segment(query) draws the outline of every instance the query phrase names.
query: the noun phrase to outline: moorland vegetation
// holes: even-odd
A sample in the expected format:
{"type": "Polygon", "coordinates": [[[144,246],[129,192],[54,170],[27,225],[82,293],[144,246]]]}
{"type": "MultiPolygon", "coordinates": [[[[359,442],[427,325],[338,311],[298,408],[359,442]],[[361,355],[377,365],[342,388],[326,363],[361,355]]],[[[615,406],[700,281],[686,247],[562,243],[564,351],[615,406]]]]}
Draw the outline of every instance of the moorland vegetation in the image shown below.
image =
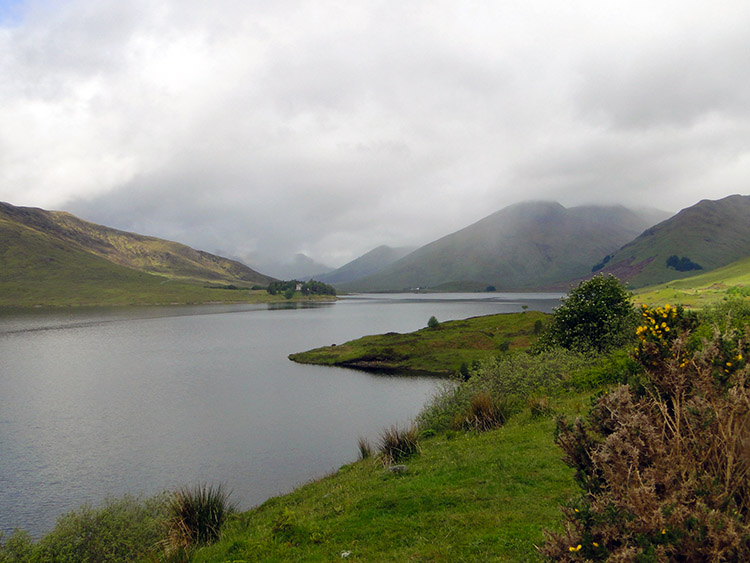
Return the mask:
{"type": "MultiPolygon", "coordinates": [[[[746,360],[750,346],[750,302],[739,294],[697,313],[669,304],[636,308],[616,278],[598,276],[575,287],[528,350],[493,351],[445,383],[411,426],[386,428],[373,448],[366,439],[359,440],[360,459],[317,481],[246,512],[234,512],[227,517],[217,540],[209,545],[187,542],[171,552],[164,550],[169,520],[159,499],[134,502],[117,514],[138,513],[133,530],[150,523],[158,533],[131,540],[130,552],[152,560],[212,561],[449,560],[478,561],[740,561],[750,559],[750,365],[746,360]]],[[[113,541],[132,536],[113,529],[112,503],[63,516],[54,531],[36,542],[20,531],[0,543],[0,561],[117,561],[113,547],[105,560],[61,548],[77,537],[72,531],[86,521],[88,538],[106,537],[113,541]],[[61,556],[49,559],[51,544],[60,547],[61,556]]],[[[425,332],[439,333],[447,322],[425,332]]]]}

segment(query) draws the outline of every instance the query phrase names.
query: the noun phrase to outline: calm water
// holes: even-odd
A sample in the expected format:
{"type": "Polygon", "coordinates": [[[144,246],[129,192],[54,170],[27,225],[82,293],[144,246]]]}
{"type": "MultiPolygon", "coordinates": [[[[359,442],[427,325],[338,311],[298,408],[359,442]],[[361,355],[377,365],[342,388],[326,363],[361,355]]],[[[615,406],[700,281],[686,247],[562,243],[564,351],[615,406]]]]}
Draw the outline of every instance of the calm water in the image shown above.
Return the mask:
{"type": "Polygon", "coordinates": [[[335,303],[299,308],[256,306],[215,306],[34,311],[0,314],[0,530],[7,532],[18,526],[38,535],[50,529],[58,516],[87,502],[98,505],[107,495],[151,494],[179,485],[205,482],[226,483],[241,508],[247,508],[356,459],[358,436],[374,438],[384,426],[413,419],[433,391],[437,382],[431,378],[375,375],[350,370],[298,365],[286,359],[290,353],[388,331],[405,332],[424,327],[432,314],[442,321],[500,312],[521,311],[522,305],[549,312],[558,302],[559,294],[476,294],[352,296],[335,303]]]}

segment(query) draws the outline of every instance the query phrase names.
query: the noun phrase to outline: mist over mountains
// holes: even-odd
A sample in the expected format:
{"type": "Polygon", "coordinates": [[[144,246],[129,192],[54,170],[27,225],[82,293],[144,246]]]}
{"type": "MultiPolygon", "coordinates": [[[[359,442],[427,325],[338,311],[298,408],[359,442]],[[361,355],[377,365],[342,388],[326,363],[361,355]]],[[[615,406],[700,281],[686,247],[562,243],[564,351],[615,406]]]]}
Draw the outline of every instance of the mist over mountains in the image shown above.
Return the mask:
{"type": "Polygon", "coordinates": [[[197,282],[266,285],[274,279],[314,279],[335,285],[342,292],[412,291],[417,290],[457,291],[566,290],[570,284],[598,273],[614,274],[634,288],[689,276],[698,271],[708,271],[750,256],[750,196],[734,195],[717,201],[703,200],[673,216],[655,209],[632,209],[622,206],[582,206],[567,208],[554,201],[531,201],[508,206],[466,227],[419,248],[380,246],[332,272],[305,255],[297,255],[285,271],[276,271],[273,277],[233,260],[196,250],[182,244],[92,224],[67,213],[0,204],[0,235],[4,244],[0,257],[4,278],[18,283],[25,279],[85,279],[92,276],[104,283],[110,277],[129,278],[135,272],[197,282]]]}
{"type": "Polygon", "coordinates": [[[653,224],[654,217],[665,218],[668,214],[652,210],[633,211],[622,206],[582,206],[567,209],[556,202],[537,201],[515,204],[498,211],[467,227],[420,248],[381,271],[361,279],[340,285],[344,291],[395,291],[408,289],[481,290],[490,287],[500,290],[514,290],[548,288],[566,288],[570,281],[590,274],[592,266],[602,257],[614,251],[633,239],[653,224]]]}

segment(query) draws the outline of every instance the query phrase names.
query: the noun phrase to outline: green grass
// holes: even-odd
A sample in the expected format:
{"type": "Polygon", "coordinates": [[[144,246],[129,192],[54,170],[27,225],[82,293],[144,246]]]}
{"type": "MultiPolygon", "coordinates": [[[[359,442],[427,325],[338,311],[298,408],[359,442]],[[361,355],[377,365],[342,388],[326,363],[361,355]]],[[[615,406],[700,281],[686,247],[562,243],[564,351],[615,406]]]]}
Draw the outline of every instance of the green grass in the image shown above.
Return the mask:
{"type": "MultiPolygon", "coordinates": [[[[271,296],[264,290],[244,290],[214,289],[205,287],[203,282],[180,280],[148,273],[113,263],[76,246],[53,238],[36,230],[0,219],[0,293],[0,307],[27,307],[44,306],[51,307],[97,305],[140,305],[267,302],[285,302],[284,296],[271,296]]],[[[251,283],[235,282],[238,287],[251,286],[251,283]]]]}
{"type": "Polygon", "coordinates": [[[636,302],[651,305],[662,305],[666,303],[680,304],[693,308],[702,308],[720,302],[729,295],[727,291],[734,287],[745,288],[750,286],[750,257],[732,263],[721,268],[682,279],[640,289],[635,292],[636,302]]]}
{"type": "Polygon", "coordinates": [[[440,375],[447,375],[457,372],[463,363],[469,364],[491,356],[496,356],[507,342],[510,350],[527,349],[536,339],[534,329],[536,321],[547,322],[548,314],[531,311],[523,313],[489,315],[441,323],[437,328],[427,328],[408,334],[391,333],[368,336],[339,345],[325,347],[290,355],[291,360],[302,363],[379,370],[419,372],[440,375]]]}
{"type": "MultiPolygon", "coordinates": [[[[553,441],[554,421],[550,418],[533,418],[527,409],[499,429],[479,434],[447,432],[422,441],[422,454],[407,459],[404,473],[390,473],[378,459],[370,458],[347,465],[330,475],[231,519],[220,542],[195,552],[194,562],[227,561],[340,561],[343,552],[349,552],[348,561],[538,561],[534,546],[544,542],[543,528],[561,528],[560,506],[576,492],[571,470],[560,461],[561,452],[553,441]]],[[[580,413],[588,399],[583,394],[552,400],[557,412],[580,413]]]]}
{"type": "Polygon", "coordinates": [[[256,284],[246,279],[248,268],[233,262],[193,250],[178,244],[121,232],[86,223],[66,215],[30,210],[39,224],[30,221],[28,225],[4,213],[0,206],[0,306],[9,307],[150,304],[275,301],[284,299],[268,296],[264,291],[209,289],[203,285],[234,285],[238,287],[251,287],[256,284]],[[120,254],[109,254],[102,249],[114,250],[120,248],[120,254]],[[139,264],[132,256],[140,257],[148,263],[139,264]]]}

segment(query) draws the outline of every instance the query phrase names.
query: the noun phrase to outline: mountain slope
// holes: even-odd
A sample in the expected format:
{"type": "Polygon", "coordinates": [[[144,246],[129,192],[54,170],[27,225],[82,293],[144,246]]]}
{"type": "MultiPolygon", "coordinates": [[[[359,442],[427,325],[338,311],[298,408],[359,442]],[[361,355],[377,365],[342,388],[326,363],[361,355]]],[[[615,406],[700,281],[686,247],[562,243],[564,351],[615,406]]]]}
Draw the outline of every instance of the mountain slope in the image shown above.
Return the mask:
{"type": "Polygon", "coordinates": [[[664,305],[665,303],[680,304],[691,307],[699,308],[718,303],[733,297],[741,297],[747,300],[750,296],[750,256],[710,271],[700,273],[684,278],[641,288],[636,291],[636,301],[652,305],[664,305]]]}
{"type": "Polygon", "coordinates": [[[339,268],[333,271],[323,274],[315,276],[315,279],[326,283],[337,284],[349,282],[356,280],[375,273],[394,263],[414,250],[414,248],[408,247],[401,247],[397,248],[381,245],[339,268]]]}
{"type": "Polygon", "coordinates": [[[527,289],[547,287],[566,287],[569,281],[590,274],[592,265],[599,259],[631,240],[650,225],[649,219],[621,206],[605,207],[588,206],[568,209],[556,202],[526,202],[507,207],[461,230],[420,248],[379,273],[340,287],[349,291],[387,291],[414,288],[482,289],[490,285],[498,289],[527,289]]]}
{"type": "Polygon", "coordinates": [[[628,282],[633,287],[641,287],[683,278],[724,266],[750,255],[750,196],[734,195],[718,200],[703,200],[691,207],[684,209],[671,218],[654,226],[610,256],[602,272],[611,273],[628,282]],[[667,264],[671,256],[676,256],[680,261],[671,260],[672,266],[667,264]]]}
{"type": "MultiPolygon", "coordinates": [[[[54,247],[85,252],[117,265],[147,273],[182,280],[217,283],[268,284],[272,279],[238,262],[193,249],[178,243],[122,231],[84,221],[70,214],[33,208],[17,207],[0,202],[0,218],[5,232],[16,231],[22,227],[41,236],[36,238],[36,243],[43,239],[54,247]]],[[[28,236],[15,240],[17,245],[30,240],[28,236]]]]}

